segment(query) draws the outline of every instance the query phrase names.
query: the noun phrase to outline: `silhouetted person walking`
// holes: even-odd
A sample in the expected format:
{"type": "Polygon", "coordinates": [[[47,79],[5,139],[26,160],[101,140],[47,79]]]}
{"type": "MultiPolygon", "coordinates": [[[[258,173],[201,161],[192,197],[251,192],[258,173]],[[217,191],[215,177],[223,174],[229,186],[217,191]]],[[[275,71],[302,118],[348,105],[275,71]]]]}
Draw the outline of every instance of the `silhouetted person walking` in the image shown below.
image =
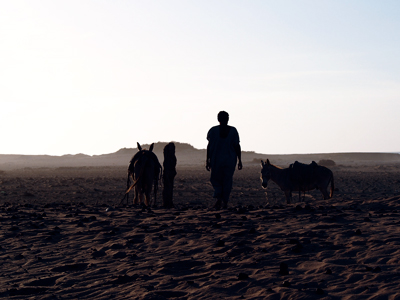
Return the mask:
{"type": "Polygon", "coordinates": [[[237,161],[238,163],[238,170],[242,170],[241,151],[239,136],[238,132],[235,127],[229,126],[228,127],[229,115],[225,110],[218,113],[218,120],[221,125],[212,127],[208,132],[207,137],[208,142],[207,149],[206,169],[211,172],[210,181],[214,189],[214,196],[217,200],[213,208],[220,209],[222,204],[226,209],[232,187],[233,177],[237,161]]]}

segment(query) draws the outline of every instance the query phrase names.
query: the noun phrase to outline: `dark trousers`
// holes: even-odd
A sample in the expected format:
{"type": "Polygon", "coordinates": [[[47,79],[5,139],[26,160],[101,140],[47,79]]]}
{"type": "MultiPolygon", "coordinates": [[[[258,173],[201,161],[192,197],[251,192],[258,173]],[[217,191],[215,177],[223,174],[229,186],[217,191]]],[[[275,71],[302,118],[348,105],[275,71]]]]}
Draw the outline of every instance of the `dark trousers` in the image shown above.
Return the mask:
{"type": "Polygon", "coordinates": [[[233,181],[233,176],[235,169],[235,165],[234,167],[222,166],[218,166],[220,167],[215,167],[211,169],[211,174],[210,181],[214,189],[214,198],[217,198],[218,200],[222,200],[225,205],[228,201],[232,189],[233,181]]]}

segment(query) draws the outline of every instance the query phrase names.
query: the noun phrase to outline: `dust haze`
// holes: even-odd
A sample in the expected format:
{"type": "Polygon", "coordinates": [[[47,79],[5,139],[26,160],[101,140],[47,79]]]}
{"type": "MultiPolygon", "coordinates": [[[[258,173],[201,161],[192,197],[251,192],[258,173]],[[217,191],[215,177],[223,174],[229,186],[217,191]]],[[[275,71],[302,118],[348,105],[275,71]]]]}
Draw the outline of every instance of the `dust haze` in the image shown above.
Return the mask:
{"type": "MultiPolygon", "coordinates": [[[[90,156],[83,154],[57,156],[43,155],[12,155],[6,154],[0,155],[0,170],[4,171],[17,169],[30,168],[47,168],[70,167],[127,167],[132,156],[137,152],[137,148],[123,148],[115,152],[107,154],[90,156]]],[[[317,162],[321,160],[332,160],[337,164],[352,165],[363,164],[367,165],[380,163],[384,164],[400,163],[400,155],[395,153],[335,153],[313,154],[293,154],[281,155],[265,154],[245,151],[241,153],[244,166],[248,165],[259,164],[261,159],[266,160],[267,158],[273,163],[284,167],[297,160],[305,163],[309,163],[313,160],[317,162]]],[[[177,162],[177,168],[189,168],[193,166],[200,166],[205,164],[206,149],[197,149],[186,143],[175,142],[177,162]]],[[[161,162],[163,159],[163,149],[168,142],[157,142],[154,147],[154,151],[161,162]]],[[[150,146],[145,144],[143,147],[147,148],[150,146]]]]}

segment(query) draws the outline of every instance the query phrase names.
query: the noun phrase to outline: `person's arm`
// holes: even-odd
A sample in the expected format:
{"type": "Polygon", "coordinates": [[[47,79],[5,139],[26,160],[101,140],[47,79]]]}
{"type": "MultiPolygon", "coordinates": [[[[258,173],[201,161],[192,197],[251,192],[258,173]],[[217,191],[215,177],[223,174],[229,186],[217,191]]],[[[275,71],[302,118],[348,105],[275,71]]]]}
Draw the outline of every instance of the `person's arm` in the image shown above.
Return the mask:
{"type": "Polygon", "coordinates": [[[242,167],[241,154],[241,148],[240,144],[237,144],[235,147],[236,157],[237,155],[238,161],[238,170],[241,170],[243,166],[242,167]]]}
{"type": "Polygon", "coordinates": [[[234,150],[235,150],[238,161],[238,170],[242,170],[243,165],[242,167],[241,153],[241,149],[239,135],[236,129],[235,128],[236,134],[236,141],[234,146],[234,150]]]}

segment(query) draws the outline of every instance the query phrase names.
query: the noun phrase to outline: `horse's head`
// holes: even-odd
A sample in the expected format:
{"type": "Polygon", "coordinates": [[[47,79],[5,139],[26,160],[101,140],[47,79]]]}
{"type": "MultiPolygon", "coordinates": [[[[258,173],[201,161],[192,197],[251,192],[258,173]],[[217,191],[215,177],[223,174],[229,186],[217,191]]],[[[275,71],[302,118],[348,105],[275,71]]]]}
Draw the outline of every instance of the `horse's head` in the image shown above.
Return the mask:
{"type": "Polygon", "coordinates": [[[263,188],[267,188],[268,182],[269,181],[271,177],[270,168],[270,163],[268,159],[267,158],[267,162],[265,162],[261,160],[261,176],[260,178],[262,182],[262,186],[263,188]]]}

